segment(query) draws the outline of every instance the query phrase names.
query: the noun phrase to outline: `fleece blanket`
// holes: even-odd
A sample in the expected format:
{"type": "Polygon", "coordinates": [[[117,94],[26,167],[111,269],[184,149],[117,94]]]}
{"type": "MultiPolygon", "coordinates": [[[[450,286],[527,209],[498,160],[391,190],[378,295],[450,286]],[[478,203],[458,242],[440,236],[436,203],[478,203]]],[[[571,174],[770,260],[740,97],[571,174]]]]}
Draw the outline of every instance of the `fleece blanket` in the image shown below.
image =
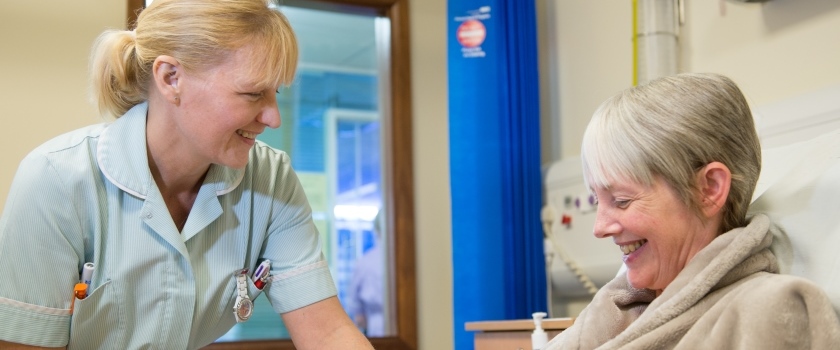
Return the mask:
{"type": "Polygon", "coordinates": [[[670,285],[657,298],[652,290],[636,289],[628,284],[625,273],[621,274],[602,288],[575,321],[574,325],[550,341],[543,349],[803,349],[840,349],[840,322],[827,296],[817,285],[801,277],[779,274],[776,259],[770,249],[775,228],[767,216],[757,213],[746,227],[735,229],[718,237],[693,258],[670,285]]]}

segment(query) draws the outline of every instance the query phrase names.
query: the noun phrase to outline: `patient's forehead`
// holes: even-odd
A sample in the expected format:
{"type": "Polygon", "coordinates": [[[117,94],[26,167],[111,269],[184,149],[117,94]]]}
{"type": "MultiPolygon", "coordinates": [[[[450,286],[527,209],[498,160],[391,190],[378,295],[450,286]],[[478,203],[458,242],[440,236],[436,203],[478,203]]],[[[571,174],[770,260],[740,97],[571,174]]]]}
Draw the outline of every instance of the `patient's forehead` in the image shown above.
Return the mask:
{"type": "Polygon", "coordinates": [[[584,177],[587,187],[591,190],[597,189],[602,190],[612,190],[618,187],[624,187],[632,185],[645,185],[642,183],[635,180],[630,176],[620,176],[616,177],[601,173],[585,173],[584,177]]]}

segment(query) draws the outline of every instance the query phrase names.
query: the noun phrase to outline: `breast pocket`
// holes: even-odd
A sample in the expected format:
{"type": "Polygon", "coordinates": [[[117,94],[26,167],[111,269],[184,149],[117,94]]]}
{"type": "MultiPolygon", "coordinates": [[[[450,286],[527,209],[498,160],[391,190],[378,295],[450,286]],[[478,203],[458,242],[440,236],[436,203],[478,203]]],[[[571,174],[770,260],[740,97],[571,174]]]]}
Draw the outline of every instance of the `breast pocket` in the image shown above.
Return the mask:
{"type": "Polygon", "coordinates": [[[120,345],[125,338],[125,327],[120,308],[121,303],[110,279],[90,293],[85,299],[75,300],[73,314],[71,320],[70,338],[68,349],[109,349],[124,348],[120,345]]]}

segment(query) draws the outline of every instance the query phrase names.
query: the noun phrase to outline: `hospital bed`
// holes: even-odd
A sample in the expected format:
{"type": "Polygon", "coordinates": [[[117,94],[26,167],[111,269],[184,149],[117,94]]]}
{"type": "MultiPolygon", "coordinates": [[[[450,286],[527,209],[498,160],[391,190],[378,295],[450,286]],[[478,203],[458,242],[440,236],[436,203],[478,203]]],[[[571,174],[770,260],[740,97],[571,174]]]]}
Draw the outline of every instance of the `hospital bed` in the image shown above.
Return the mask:
{"type": "Polygon", "coordinates": [[[820,285],[828,294],[836,311],[840,314],[840,233],[840,130],[827,133],[813,139],[782,147],[767,149],[764,153],[764,164],[751,208],[752,212],[765,212],[781,229],[775,236],[772,248],[779,262],[781,273],[804,277],[820,285]]]}

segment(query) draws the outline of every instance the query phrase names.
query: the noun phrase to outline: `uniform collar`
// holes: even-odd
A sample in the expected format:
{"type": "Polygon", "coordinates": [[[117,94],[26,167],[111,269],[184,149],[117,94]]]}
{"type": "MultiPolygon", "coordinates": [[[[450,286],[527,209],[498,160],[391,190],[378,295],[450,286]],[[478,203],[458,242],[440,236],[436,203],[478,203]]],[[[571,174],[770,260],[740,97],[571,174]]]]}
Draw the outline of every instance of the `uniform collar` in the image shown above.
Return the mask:
{"type": "MultiPolygon", "coordinates": [[[[139,198],[146,199],[151,188],[155,188],[149,168],[146,143],[146,120],[148,108],[147,101],[133,107],[122,116],[108,126],[102,133],[98,144],[97,159],[100,169],[105,177],[116,186],[128,193],[139,198]]],[[[235,169],[215,164],[212,164],[206,176],[202,187],[210,187],[217,195],[222,195],[232,191],[238,186],[244,176],[244,169],[235,169]]]]}

